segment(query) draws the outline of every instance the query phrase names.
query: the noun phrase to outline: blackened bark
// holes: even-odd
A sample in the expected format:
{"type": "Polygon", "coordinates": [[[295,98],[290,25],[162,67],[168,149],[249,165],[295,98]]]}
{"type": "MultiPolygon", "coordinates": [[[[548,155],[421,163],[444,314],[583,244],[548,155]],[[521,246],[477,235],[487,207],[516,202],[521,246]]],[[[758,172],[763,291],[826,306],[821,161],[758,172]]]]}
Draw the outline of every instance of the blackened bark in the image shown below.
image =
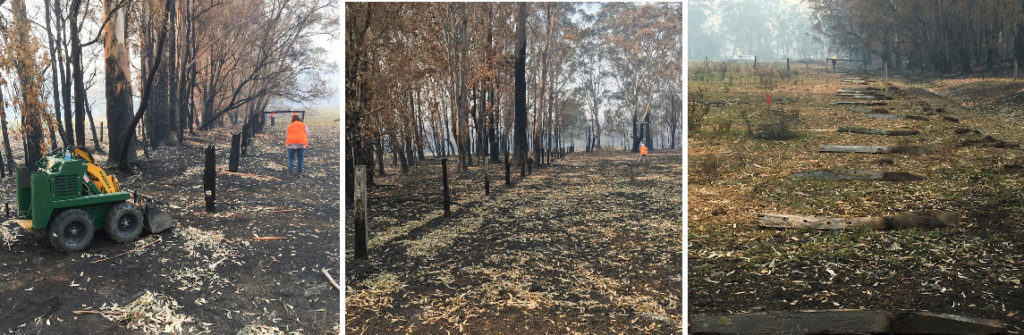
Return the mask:
{"type": "MultiPolygon", "coordinates": [[[[527,127],[526,94],[526,86],[525,71],[527,34],[526,33],[527,8],[528,4],[524,3],[517,3],[516,26],[516,51],[514,69],[514,103],[515,107],[514,124],[514,152],[518,160],[521,167],[526,163],[526,159],[528,152],[526,128],[527,127]]],[[[523,171],[522,175],[525,175],[525,171],[523,171]]]]}

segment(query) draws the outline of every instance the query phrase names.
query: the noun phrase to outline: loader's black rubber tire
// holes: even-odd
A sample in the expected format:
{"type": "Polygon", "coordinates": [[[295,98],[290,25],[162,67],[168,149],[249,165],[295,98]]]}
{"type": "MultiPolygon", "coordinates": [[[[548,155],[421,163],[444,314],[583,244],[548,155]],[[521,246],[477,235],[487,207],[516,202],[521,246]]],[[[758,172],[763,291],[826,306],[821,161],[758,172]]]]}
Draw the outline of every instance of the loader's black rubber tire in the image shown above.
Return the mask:
{"type": "Polygon", "coordinates": [[[94,224],[92,218],[86,211],[79,209],[67,209],[60,212],[50,223],[47,234],[47,238],[52,247],[57,250],[68,253],[81,251],[87,247],[93,239],[95,232],[94,224]]]}
{"type": "Polygon", "coordinates": [[[140,210],[130,203],[123,202],[113,206],[108,212],[104,224],[104,230],[107,236],[112,240],[118,243],[126,243],[135,240],[143,230],[144,222],[143,216],[140,210]]]}

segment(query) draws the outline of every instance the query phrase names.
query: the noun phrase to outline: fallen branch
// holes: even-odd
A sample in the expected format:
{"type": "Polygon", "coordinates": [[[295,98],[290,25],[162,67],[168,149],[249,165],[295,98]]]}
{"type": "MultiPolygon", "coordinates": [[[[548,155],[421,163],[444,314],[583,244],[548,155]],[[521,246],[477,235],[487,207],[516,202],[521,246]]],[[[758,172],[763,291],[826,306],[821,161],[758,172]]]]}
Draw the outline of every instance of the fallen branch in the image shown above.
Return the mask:
{"type": "Polygon", "coordinates": [[[966,139],[957,145],[961,147],[970,146],[992,147],[997,148],[1018,148],[1020,147],[1019,143],[1008,142],[1001,140],[995,138],[990,135],[986,135],[984,138],[978,139],[966,139]]]}
{"type": "Polygon", "coordinates": [[[864,134],[884,135],[891,136],[910,136],[919,134],[919,131],[915,130],[896,130],[876,129],[870,128],[852,127],[840,126],[838,128],[838,132],[842,132],[864,134]]]}
{"type": "Polygon", "coordinates": [[[262,175],[253,174],[249,173],[235,172],[221,170],[217,172],[223,175],[232,175],[257,179],[269,181],[280,181],[280,179],[275,177],[262,175]]]}
{"type": "Polygon", "coordinates": [[[927,121],[928,119],[924,117],[915,115],[908,115],[886,114],[874,113],[865,114],[865,117],[879,119],[903,119],[912,120],[927,121]]]}
{"type": "Polygon", "coordinates": [[[108,311],[86,310],[75,310],[71,313],[78,315],[91,314],[112,315],[120,315],[123,313],[116,311],[108,311]]]}
{"type": "Polygon", "coordinates": [[[856,105],[875,106],[888,105],[888,103],[887,102],[877,101],[873,102],[863,101],[836,101],[829,103],[832,105],[856,105]]]}
{"type": "Polygon", "coordinates": [[[862,227],[877,230],[887,230],[913,228],[934,228],[953,227],[958,223],[959,217],[951,212],[935,210],[927,212],[923,215],[909,214],[903,214],[892,217],[862,217],[844,218],[782,214],[758,214],[757,222],[760,227],[794,229],[805,228],[822,230],[855,229],[862,227]]]}
{"type": "Polygon", "coordinates": [[[689,320],[689,331],[695,333],[730,334],[959,334],[999,334],[1007,332],[1005,323],[996,320],[975,318],[960,315],[923,312],[906,312],[895,315],[887,311],[868,310],[840,309],[836,310],[781,311],[745,314],[720,314],[690,315],[689,320]]]}
{"type": "Polygon", "coordinates": [[[322,268],[321,272],[325,275],[332,285],[333,286],[341,292],[341,288],[337,282],[335,281],[326,268],[322,268]]]}
{"type": "Polygon", "coordinates": [[[820,145],[819,152],[855,153],[887,154],[892,153],[917,154],[923,154],[931,152],[926,148],[918,146],[867,146],[845,145],[820,145]]]}
{"type": "Polygon", "coordinates": [[[157,238],[137,248],[135,248],[119,253],[118,254],[101,259],[93,261],[92,264],[94,264],[109,260],[115,258],[123,256],[129,253],[142,250],[162,240],[162,236],[158,236],[157,238]]]}
{"type": "Polygon", "coordinates": [[[262,237],[257,236],[253,238],[255,239],[254,240],[266,241],[267,240],[283,240],[287,238],[285,237],[270,236],[262,237]]]}
{"type": "Polygon", "coordinates": [[[886,114],[890,113],[886,109],[882,108],[873,108],[857,106],[850,106],[846,108],[848,110],[856,112],[868,113],[881,114],[886,114]]]}

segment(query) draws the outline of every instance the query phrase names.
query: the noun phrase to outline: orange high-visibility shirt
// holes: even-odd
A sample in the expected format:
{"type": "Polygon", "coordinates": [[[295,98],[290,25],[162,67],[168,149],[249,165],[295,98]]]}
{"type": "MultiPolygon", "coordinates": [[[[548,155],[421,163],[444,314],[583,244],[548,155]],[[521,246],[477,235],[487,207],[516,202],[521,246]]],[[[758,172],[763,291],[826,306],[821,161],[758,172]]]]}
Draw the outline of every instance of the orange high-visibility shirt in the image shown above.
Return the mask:
{"type": "Polygon", "coordinates": [[[308,140],[307,127],[303,122],[299,121],[294,121],[288,126],[286,136],[286,145],[297,144],[308,145],[308,140]]]}
{"type": "Polygon", "coordinates": [[[641,145],[640,148],[640,154],[642,155],[646,155],[647,153],[647,147],[645,145],[641,145]]]}

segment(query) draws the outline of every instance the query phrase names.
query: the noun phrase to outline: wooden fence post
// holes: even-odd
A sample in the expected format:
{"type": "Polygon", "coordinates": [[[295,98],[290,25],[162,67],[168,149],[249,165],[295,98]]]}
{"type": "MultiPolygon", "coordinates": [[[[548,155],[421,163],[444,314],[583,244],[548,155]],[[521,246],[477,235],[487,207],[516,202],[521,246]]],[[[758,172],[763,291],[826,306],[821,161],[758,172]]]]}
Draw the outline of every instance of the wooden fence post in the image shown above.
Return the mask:
{"type": "Polygon", "coordinates": [[[484,180],[485,196],[490,194],[489,193],[489,159],[488,157],[484,157],[484,180]]]}
{"type": "Polygon", "coordinates": [[[232,135],[232,139],[230,151],[229,156],[229,172],[238,172],[239,161],[240,153],[240,134],[236,133],[232,135]]]}
{"type": "Polygon", "coordinates": [[[509,155],[508,151],[506,150],[504,154],[505,158],[505,176],[506,186],[511,186],[510,170],[509,155]]]}
{"type": "Polygon", "coordinates": [[[209,145],[205,151],[205,164],[203,176],[204,200],[205,200],[206,210],[209,213],[215,213],[216,211],[215,205],[216,193],[216,150],[214,145],[209,145]]]}
{"type": "Polygon", "coordinates": [[[786,61],[786,72],[789,73],[790,71],[790,58],[787,58],[786,61]]]}
{"type": "Polygon", "coordinates": [[[444,216],[449,218],[450,214],[450,200],[449,185],[447,169],[447,157],[442,160],[442,174],[443,194],[443,198],[444,216]]]}
{"type": "Polygon", "coordinates": [[[367,214],[366,173],[366,165],[355,165],[354,196],[355,234],[355,238],[354,255],[356,259],[367,259],[367,239],[366,218],[367,214]]]}

